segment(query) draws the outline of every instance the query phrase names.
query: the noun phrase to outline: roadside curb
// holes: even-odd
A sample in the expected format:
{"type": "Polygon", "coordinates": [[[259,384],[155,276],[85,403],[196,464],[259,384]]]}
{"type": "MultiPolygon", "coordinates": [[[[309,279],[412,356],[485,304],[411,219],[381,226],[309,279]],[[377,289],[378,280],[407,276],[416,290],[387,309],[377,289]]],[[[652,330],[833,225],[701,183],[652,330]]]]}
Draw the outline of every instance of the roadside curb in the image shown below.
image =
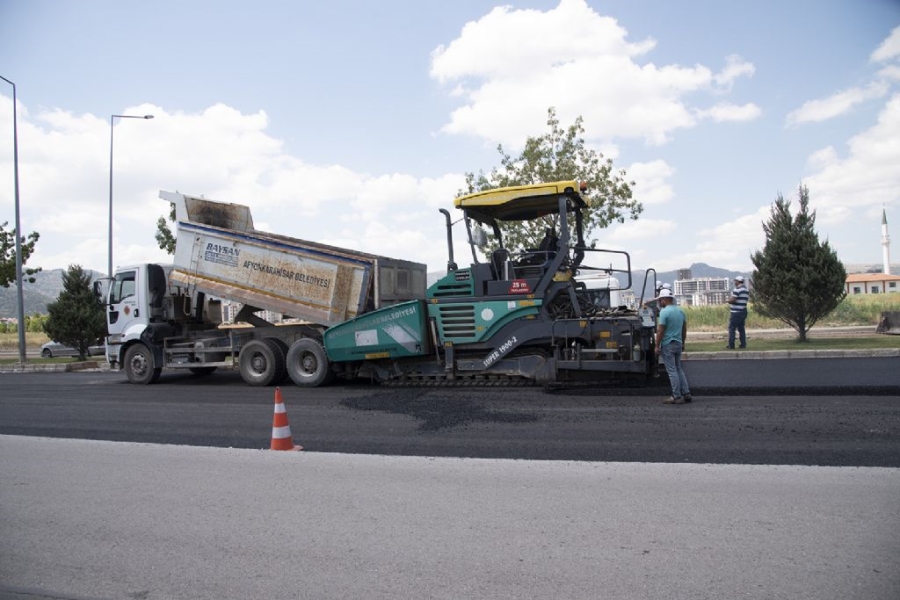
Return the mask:
{"type": "Polygon", "coordinates": [[[879,349],[860,349],[854,350],[850,349],[844,350],[837,349],[827,350],[786,350],[764,351],[728,350],[709,352],[684,352],[683,356],[686,360],[690,359],[699,360],[783,359],[838,358],[880,357],[900,357],[900,348],[881,348],[879,349]]]}
{"type": "Polygon", "coordinates": [[[109,370],[109,364],[104,361],[85,361],[81,362],[44,364],[39,364],[31,362],[25,363],[18,363],[10,365],[0,365],[0,373],[19,373],[38,372],[42,373],[53,372],[73,372],[91,370],[109,370]]]}

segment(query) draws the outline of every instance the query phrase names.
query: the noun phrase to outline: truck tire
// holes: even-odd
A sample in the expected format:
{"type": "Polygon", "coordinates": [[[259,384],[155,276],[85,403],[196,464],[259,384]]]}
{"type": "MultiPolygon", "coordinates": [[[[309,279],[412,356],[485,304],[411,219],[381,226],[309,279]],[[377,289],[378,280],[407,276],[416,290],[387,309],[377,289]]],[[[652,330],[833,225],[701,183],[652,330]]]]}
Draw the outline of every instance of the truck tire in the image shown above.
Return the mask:
{"type": "Polygon", "coordinates": [[[287,356],[287,372],[291,379],[296,385],[304,387],[317,387],[327,383],[333,379],[334,374],[324,349],[318,341],[308,338],[302,338],[292,343],[287,356]]]}
{"type": "Polygon", "coordinates": [[[123,366],[130,383],[145,385],[154,383],[159,378],[162,368],[155,366],[153,355],[150,349],[145,344],[138,343],[133,345],[127,350],[123,366]]]}
{"type": "Polygon", "coordinates": [[[283,351],[273,340],[265,339],[257,339],[249,342],[242,347],[239,356],[239,367],[242,378],[248,385],[257,386],[268,386],[283,380],[285,371],[285,357],[283,351]]]}
{"type": "MultiPolygon", "coordinates": [[[[286,359],[289,349],[288,345],[282,340],[277,338],[266,338],[275,343],[280,349],[286,361],[286,359]]],[[[289,379],[287,368],[285,368],[282,377],[274,383],[277,385],[283,383],[289,379]]],[[[285,365],[287,364],[285,361],[285,365]]]]}

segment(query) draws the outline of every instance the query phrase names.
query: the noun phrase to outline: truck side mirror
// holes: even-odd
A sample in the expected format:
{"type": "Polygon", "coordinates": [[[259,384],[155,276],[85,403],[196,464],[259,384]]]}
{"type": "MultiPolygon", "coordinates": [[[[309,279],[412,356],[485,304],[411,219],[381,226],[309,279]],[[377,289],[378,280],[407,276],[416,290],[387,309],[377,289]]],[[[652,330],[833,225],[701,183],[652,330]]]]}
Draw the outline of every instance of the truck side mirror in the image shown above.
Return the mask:
{"type": "Polygon", "coordinates": [[[105,299],[106,300],[104,291],[103,280],[95,280],[93,283],[93,292],[98,302],[105,304],[105,299]]]}

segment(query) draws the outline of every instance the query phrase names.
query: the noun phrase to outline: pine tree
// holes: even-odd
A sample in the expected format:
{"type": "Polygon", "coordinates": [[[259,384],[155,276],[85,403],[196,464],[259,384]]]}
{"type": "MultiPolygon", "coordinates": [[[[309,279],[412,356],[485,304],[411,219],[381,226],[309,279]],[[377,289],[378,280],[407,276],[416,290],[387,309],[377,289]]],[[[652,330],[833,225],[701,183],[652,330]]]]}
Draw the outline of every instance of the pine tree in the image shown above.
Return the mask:
{"type": "Polygon", "coordinates": [[[780,320],[798,331],[798,342],[806,342],[808,329],[837,307],[845,295],[846,270],[827,241],[821,243],[815,230],[815,211],[809,212],[809,189],[801,185],[799,189],[800,211],[792,217],[789,203],[779,194],[773,207],[770,220],[762,225],[766,235],[766,248],[751,255],[755,270],[752,276],[753,287],[751,292],[755,310],[765,316],[780,320]]]}
{"type": "Polygon", "coordinates": [[[71,265],[63,275],[63,289],[56,301],[47,305],[48,316],[43,328],[45,333],[53,340],[76,349],[79,354],[79,360],[84,360],[91,345],[106,334],[105,312],[102,304],[91,288],[91,277],[78,265],[71,265]]]}

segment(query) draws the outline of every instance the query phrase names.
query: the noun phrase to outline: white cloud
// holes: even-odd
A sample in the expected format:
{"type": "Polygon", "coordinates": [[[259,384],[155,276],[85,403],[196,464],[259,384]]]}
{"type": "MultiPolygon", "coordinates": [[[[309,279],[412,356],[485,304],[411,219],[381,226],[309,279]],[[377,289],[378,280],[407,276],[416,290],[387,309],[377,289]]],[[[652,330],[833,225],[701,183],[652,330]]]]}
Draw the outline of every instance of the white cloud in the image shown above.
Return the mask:
{"type": "Polygon", "coordinates": [[[850,214],[850,210],[895,202],[900,197],[900,151],[900,94],[894,94],[880,113],[876,124],[848,140],[848,154],[842,158],[835,149],[830,147],[818,151],[809,158],[808,165],[813,172],[804,180],[810,191],[810,204],[819,209],[818,213],[823,223],[837,222],[850,214]]]}
{"type": "MultiPolygon", "coordinates": [[[[738,77],[752,76],[755,67],[736,56],[727,56],[725,68],[718,74],[701,65],[690,67],[637,62],[657,45],[651,38],[634,44],[627,40],[627,31],[612,18],[599,15],[582,0],[562,0],[556,8],[545,12],[498,7],[477,21],[466,24],[458,38],[432,52],[431,76],[442,84],[452,83],[464,104],[451,113],[450,121],[441,129],[446,133],[471,135],[499,142],[516,150],[527,136],[542,134],[547,107],[554,106],[562,123],[568,123],[583,115],[587,138],[606,141],[617,137],[642,139],[651,144],[665,144],[676,129],[693,127],[697,123],[696,110],[687,104],[686,96],[696,91],[726,92],[738,77]],[[548,32],[566,31],[566,35],[547,35],[548,32]]],[[[717,110],[719,118],[750,118],[752,104],[740,110],[717,110]]]]}
{"type": "Polygon", "coordinates": [[[621,244],[638,240],[651,240],[657,238],[662,235],[670,233],[676,229],[677,224],[673,221],[658,219],[645,219],[643,218],[637,221],[630,221],[610,227],[607,234],[601,236],[604,244],[610,243],[621,244]]]}
{"type": "MultiPolygon", "coordinates": [[[[765,236],[761,224],[769,218],[771,213],[769,205],[758,208],[755,212],[743,215],[735,219],[714,227],[702,229],[692,233],[689,240],[698,240],[695,245],[687,241],[680,245],[668,245],[666,253],[662,254],[654,266],[659,270],[667,270],[684,268],[694,263],[700,262],[734,270],[746,270],[751,263],[749,257],[751,252],[763,249],[765,242],[765,236]]],[[[685,230],[690,231],[689,227],[685,226],[685,230]]]]}
{"type": "MultiPolygon", "coordinates": [[[[267,133],[268,119],[265,113],[245,114],[221,103],[198,113],[173,112],[148,104],[128,108],[123,114],[154,114],[154,120],[117,119],[114,134],[114,265],[172,260],[157,247],[154,237],[158,217],[169,214],[167,204],[158,198],[159,190],[176,191],[250,206],[257,228],[285,235],[428,264],[430,269],[442,268],[447,260],[445,220],[437,208],[451,209],[455,193],[464,186],[464,175],[451,173],[435,178],[420,178],[404,173],[376,176],[355,172],[342,166],[313,164],[285,153],[282,142],[267,133]]],[[[28,265],[63,269],[71,263],[106,272],[107,256],[109,185],[109,121],[92,115],[76,115],[56,109],[36,111],[19,110],[19,161],[23,231],[38,231],[42,236],[28,265]]],[[[0,184],[0,211],[13,213],[13,185],[0,184]]],[[[12,148],[0,147],[0,183],[12,169],[12,148]]],[[[0,129],[12,122],[11,100],[0,94],[0,129]]],[[[454,231],[457,256],[465,251],[462,227],[454,231]]]]}
{"type": "Polygon", "coordinates": [[[711,119],[715,122],[724,122],[735,121],[740,122],[753,120],[759,117],[762,113],[761,109],[753,103],[749,103],[739,106],[728,103],[719,103],[709,109],[697,112],[700,116],[711,119]]]}
{"type": "Polygon", "coordinates": [[[675,170],[663,160],[656,160],[646,163],[633,163],[626,171],[629,178],[635,181],[633,196],[645,205],[660,204],[670,201],[675,195],[671,185],[667,180],[674,174],[675,170]]]}
{"type": "Polygon", "coordinates": [[[737,79],[744,76],[751,77],[755,74],[755,66],[751,63],[747,62],[737,55],[731,55],[726,58],[726,67],[719,73],[714,76],[715,83],[723,88],[723,90],[730,90],[737,79]]]}
{"type": "Polygon", "coordinates": [[[442,83],[452,80],[475,76],[485,78],[522,76],[536,69],[542,69],[600,55],[635,56],[649,52],[656,44],[651,38],[636,44],[625,41],[627,33],[613,18],[599,16],[582,0],[561,0],[557,8],[544,12],[536,10],[515,10],[508,6],[497,7],[477,21],[466,23],[459,37],[447,46],[440,46],[432,52],[431,75],[442,83]],[[564,36],[546,32],[566,32],[564,36]]]}
{"type": "Polygon", "coordinates": [[[889,35],[872,54],[870,58],[871,62],[883,62],[900,56],[900,26],[893,29],[889,35]]]}
{"type": "Polygon", "coordinates": [[[791,126],[811,122],[822,122],[836,117],[846,113],[856,105],[871,99],[885,96],[889,90],[888,83],[881,81],[876,81],[863,88],[859,87],[850,88],[823,99],[807,101],[799,108],[789,113],[786,119],[786,125],[791,126]]]}
{"type": "Polygon", "coordinates": [[[885,80],[891,80],[900,82],[900,66],[895,65],[891,65],[879,70],[878,75],[881,78],[885,80]]]}

